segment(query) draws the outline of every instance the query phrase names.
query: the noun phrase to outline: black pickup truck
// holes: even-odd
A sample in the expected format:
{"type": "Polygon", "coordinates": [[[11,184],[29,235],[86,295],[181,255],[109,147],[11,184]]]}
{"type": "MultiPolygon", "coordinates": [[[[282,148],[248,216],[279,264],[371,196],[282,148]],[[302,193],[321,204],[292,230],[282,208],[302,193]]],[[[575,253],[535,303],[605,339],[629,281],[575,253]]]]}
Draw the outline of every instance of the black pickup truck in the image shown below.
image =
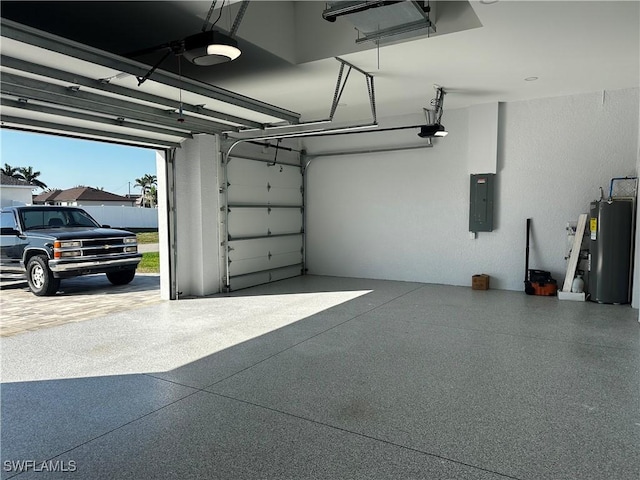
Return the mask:
{"type": "Polygon", "coordinates": [[[115,285],[127,284],[133,280],[137,266],[142,257],[137,248],[137,240],[134,233],[101,226],[84,210],[74,207],[50,206],[21,206],[17,207],[3,207],[0,211],[0,272],[26,273],[29,288],[37,296],[55,295],[62,279],[87,274],[106,273],[108,280],[115,285]]]}

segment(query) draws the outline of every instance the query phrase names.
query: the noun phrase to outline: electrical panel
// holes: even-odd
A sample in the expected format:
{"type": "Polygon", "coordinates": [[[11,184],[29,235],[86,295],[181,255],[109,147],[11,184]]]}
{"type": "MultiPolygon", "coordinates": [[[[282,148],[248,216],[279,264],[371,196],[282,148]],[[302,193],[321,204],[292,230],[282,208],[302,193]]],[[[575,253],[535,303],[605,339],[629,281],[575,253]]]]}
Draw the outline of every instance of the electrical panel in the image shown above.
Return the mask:
{"type": "Polygon", "coordinates": [[[489,232],[493,231],[493,213],[495,174],[472,174],[470,177],[470,199],[469,232],[489,232]]]}

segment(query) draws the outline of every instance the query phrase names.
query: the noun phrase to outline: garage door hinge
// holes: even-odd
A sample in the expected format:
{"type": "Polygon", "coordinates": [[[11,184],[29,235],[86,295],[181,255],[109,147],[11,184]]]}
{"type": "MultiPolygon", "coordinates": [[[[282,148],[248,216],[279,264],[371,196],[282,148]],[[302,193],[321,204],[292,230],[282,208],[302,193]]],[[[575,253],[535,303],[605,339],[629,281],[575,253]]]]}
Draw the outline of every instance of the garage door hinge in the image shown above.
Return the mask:
{"type": "Polygon", "coordinates": [[[268,260],[270,261],[272,257],[272,254],[269,250],[268,255],[268,260]]]}

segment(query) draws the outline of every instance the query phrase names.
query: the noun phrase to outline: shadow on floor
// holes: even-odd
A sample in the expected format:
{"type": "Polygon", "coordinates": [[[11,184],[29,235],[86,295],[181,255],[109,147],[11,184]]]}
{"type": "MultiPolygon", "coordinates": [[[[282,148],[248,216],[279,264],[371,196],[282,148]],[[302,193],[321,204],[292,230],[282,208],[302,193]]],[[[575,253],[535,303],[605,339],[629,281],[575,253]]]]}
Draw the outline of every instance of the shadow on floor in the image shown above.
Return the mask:
{"type": "MultiPolygon", "coordinates": [[[[166,371],[5,383],[2,387],[2,460],[57,460],[77,468],[60,478],[393,478],[476,479],[634,478],[640,467],[636,444],[639,426],[637,381],[639,353],[637,313],[624,307],[564,302],[512,292],[474,292],[467,288],[364,280],[309,277],[209,299],[191,300],[161,306],[174,324],[191,314],[190,322],[204,321],[198,342],[155,318],[158,331],[148,346],[168,336],[171,341],[156,352],[141,350],[140,354],[178,357],[187,350],[221,342],[236,329],[290,314],[299,305],[320,302],[324,294],[352,291],[351,299],[166,371]],[[221,331],[215,328],[225,317],[231,322],[221,331]]],[[[87,344],[69,348],[91,370],[92,362],[111,360],[96,354],[110,344],[86,338],[87,344]]],[[[133,349],[112,360],[127,364],[135,354],[133,349]]],[[[59,478],[40,470],[37,478],[59,478]]],[[[10,478],[17,472],[4,470],[1,478],[10,478]]]]}

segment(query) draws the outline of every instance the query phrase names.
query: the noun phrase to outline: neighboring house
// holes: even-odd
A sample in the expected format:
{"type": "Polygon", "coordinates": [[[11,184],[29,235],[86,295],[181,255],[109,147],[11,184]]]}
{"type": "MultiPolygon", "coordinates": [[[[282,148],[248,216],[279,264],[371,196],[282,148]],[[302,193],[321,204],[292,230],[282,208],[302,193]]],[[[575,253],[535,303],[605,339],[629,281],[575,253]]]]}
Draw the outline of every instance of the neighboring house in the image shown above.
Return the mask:
{"type": "Polygon", "coordinates": [[[59,195],[63,190],[51,190],[53,191],[44,192],[40,194],[33,197],[33,204],[38,204],[38,205],[42,204],[47,205],[56,205],[55,199],[57,195],[59,195]]]}
{"type": "Polygon", "coordinates": [[[23,180],[19,179],[0,173],[0,202],[2,207],[8,206],[27,205],[32,203],[32,191],[35,187],[23,180]]]}
{"type": "Polygon", "coordinates": [[[133,199],[90,187],[77,187],[65,190],[59,190],[44,193],[35,197],[33,201],[34,204],[42,204],[71,206],[126,206],[130,207],[134,206],[135,200],[133,199]]]}
{"type": "Polygon", "coordinates": [[[143,207],[144,205],[144,197],[140,194],[128,194],[124,196],[135,203],[133,204],[138,207],[143,207]]]}

